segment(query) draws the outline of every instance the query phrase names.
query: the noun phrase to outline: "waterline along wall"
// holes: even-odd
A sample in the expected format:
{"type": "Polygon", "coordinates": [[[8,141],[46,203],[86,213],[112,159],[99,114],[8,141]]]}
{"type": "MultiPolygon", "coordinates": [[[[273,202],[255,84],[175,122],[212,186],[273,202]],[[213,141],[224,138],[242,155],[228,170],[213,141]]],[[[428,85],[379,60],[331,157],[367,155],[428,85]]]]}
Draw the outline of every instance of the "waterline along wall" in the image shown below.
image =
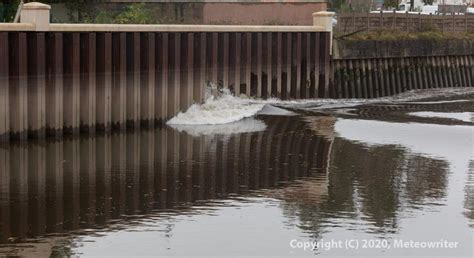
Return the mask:
{"type": "Polygon", "coordinates": [[[474,87],[474,40],[461,39],[437,40],[419,40],[391,40],[387,41],[379,40],[335,40],[334,44],[331,69],[333,74],[331,81],[330,96],[334,98],[372,98],[397,94],[409,90],[452,87],[474,87]]]}
{"type": "Polygon", "coordinates": [[[331,28],[327,26],[331,13],[322,12],[314,14],[315,26],[258,26],[160,25],[117,25],[49,24],[49,6],[37,3],[27,3],[22,11],[20,24],[0,24],[0,136],[4,139],[42,138],[46,136],[58,136],[82,132],[90,134],[100,131],[153,126],[170,118],[192,105],[203,101],[205,87],[211,84],[230,89],[235,93],[258,97],[300,98],[327,97],[329,93],[331,28]]]}

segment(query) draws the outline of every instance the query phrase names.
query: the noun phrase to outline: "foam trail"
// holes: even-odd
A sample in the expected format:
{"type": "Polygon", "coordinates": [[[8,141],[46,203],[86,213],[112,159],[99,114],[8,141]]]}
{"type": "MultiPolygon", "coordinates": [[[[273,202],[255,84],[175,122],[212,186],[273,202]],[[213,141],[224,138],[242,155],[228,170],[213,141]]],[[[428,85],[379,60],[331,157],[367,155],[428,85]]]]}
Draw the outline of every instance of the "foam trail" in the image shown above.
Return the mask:
{"type": "MultiPolygon", "coordinates": [[[[302,109],[308,108],[313,109],[325,109],[345,107],[353,107],[364,104],[375,103],[405,102],[419,100],[436,97],[449,97],[474,93],[473,88],[450,88],[448,89],[436,89],[411,91],[392,96],[372,99],[317,99],[295,100],[283,100],[272,98],[265,100],[236,97],[231,94],[228,90],[225,90],[217,96],[208,96],[204,104],[194,104],[187,110],[178,114],[167,122],[168,125],[215,125],[231,123],[250,117],[257,115],[262,110],[261,114],[279,113],[277,109],[271,109],[261,110],[267,105],[276,105],[280,108],[291,107],[291,108],[302,109]]],[[[292,113],[279,112],[283,115],[288,115],[292,113]]]]}
{"type": "MultiPolygon", "coordinates": [[[[276,102],[275,100],[266,103],[276,104],[281,107],[290,107],[294,109],[309,109],[316,110],[320,109],[322,110],[327,109],[356,107],[361,105],[368,104],[401,103],[405,102],[426,104],[431,103],[437,103],[435,104],[443,103],[438,98],[448,98],[464,96],[471,94],[474,94],[474,88],[445,88],[443,89],[435,89],[413,90],[401,93],[396,95],[376,98],[368,99],[356,99],[352,98],[342,99],[312,99],[289,101],[284,101],[276,102]],[[426,101],[430,99],[437,99],[433,102],[426,101]]],[[[462,102],[468,100],[446,100],[443,102],[462,102]]]]}
{"type": "Polygon", "coordinates": [[[458,120],[466,122],[472,122],[474,117],[474,114],[471,112],[466,112],[456,113],[450,112],[452,113],[440,112],[432,112],[425,111],[421,112],[413,112],[408,114],[411,115],[420,117],[437,118],[446,118],[458,120]]]}

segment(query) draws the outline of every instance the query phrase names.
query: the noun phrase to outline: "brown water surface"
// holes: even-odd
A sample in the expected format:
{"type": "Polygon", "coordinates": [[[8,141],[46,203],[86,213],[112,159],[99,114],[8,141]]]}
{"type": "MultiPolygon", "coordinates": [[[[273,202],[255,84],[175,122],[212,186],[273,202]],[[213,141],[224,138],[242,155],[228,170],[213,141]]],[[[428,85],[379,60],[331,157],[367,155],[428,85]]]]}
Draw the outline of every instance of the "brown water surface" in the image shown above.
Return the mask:
{"type": "Polygon", "coordinates": [[[197,255],[239,256],[254,255],[278,256],[331,255],[459,256],[472,257],[474,226],[474,99],[465,96],[456,99],[376,104],[321,110],[310,106],[293,106],[294,115],[262,115],[224,126],[162,128],[137,132],[22,144],[14,143],[0,147],[0,255],[82,255],[86,256],[197,255]],[[398,248],[394,246],[397,240],[412,241],[458,241],[457,248],[398,248]],[[345,243],[353,240],[360,244],[358,248],[320,246],[312,251],[292,247],[292,243],[341,241],[345,243]],[[362,242],[385,240],[391,246],[362,248],[362,242]]]}

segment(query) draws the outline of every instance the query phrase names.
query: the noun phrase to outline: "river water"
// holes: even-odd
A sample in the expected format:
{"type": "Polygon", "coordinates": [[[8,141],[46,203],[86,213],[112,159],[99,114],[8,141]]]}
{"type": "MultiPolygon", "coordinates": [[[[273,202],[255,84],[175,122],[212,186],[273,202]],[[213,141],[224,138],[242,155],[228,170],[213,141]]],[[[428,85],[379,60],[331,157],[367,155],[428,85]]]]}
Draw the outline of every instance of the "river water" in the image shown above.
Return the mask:
{"type": "Polygon", "coordinates": [[[92,137],[78,137],[46,142],[14,143],[0,147],[0,255],[53,256],[73,255],[88,256],[302,256],[328,255],[333,256],[446,256],[473,257],[474,246],[474,91],[457,89],[410,93],[396,97],[368,101],[352,100],[297,101],[291,102],[242,100],[228,95],[193,107],[189,112],[178,116],[168,125],[157,129],[92,137]],[[427,248],[428,243],[438,243],[437,248],[427,248]],[[204,120],[215,125],[197,125],[204,120]]]}

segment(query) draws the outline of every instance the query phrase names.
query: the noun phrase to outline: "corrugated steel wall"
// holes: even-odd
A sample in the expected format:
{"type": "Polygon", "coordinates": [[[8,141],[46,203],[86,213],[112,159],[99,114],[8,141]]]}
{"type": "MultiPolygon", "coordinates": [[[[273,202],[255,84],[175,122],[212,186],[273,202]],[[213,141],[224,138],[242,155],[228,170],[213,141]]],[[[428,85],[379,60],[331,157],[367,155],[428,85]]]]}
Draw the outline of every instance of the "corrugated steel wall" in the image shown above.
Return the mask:
{"type": "Polygon", "coordinates": [[[222,88],[228,88],[237,95],[244,94],[254,97],[274,97],[289,99],[329,97],[330,59],[329,52],[330,34],[326,32],[157,32],[78,33],[58,32],[0,32],[0,134],[3,139],[17,139],[38,138],[83,132],[88,134],[115,129],[149,127],[167,120],[194,103],[203,101],[206,86],[212,84],[222,88]]]}

